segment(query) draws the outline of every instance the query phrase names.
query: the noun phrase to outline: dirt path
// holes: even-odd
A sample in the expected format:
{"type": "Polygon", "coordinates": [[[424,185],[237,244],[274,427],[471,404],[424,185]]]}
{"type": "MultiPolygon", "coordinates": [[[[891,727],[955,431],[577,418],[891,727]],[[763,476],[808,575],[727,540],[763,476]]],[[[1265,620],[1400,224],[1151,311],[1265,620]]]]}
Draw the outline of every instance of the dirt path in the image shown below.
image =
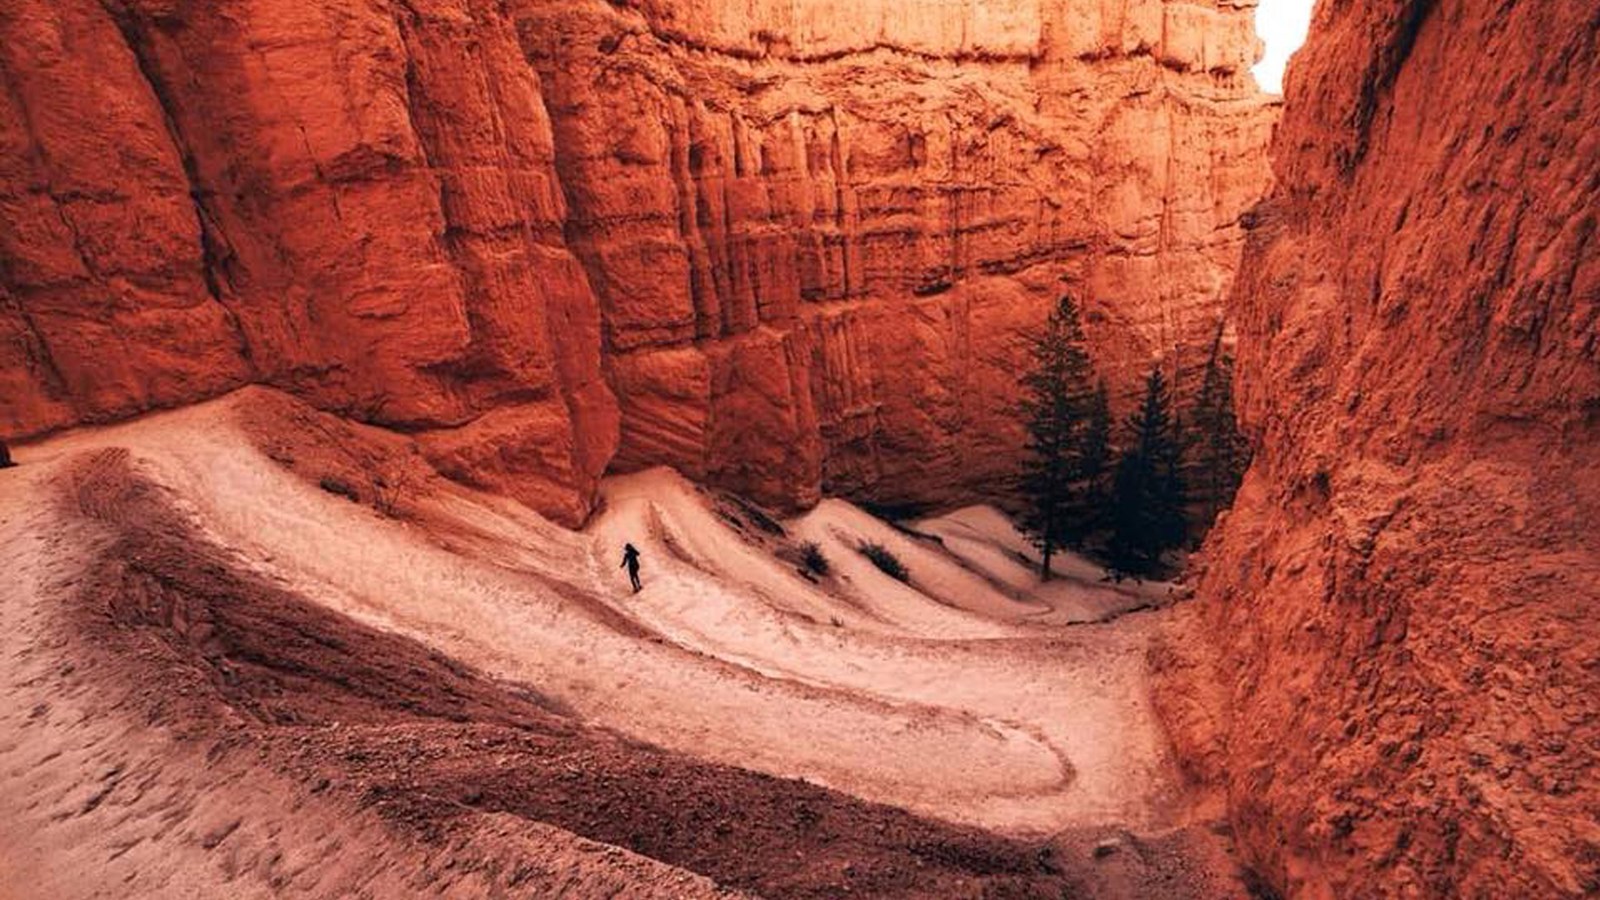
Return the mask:
{"type": "Polygon", "coordinates": [[[914,574],[909,588],[847,562],[848,541],[882,524],[845,515],[791,524],[784,535],[663,473],[612,484],[606,512],[584,533],[561,531],[517,506],[422,478],[394,519],[327,489],[330,477],[364,500],[370,473],[417,465],[401,440],[341,424],[260,390],[217,403],[22,449],[23,468],[0,474],[0,561],[20,576],[3,597],[6,710],[0,719],[1,891],[28,884],[49,895],[206,893],[225,881],[233,894],[460,893],[713,895],[720,884],[772,896],[1098,896],[1166,882],[1161,896],[1228,896],[1238,890],[1217,840],[1192,827],[1142,685],[1148,616],[1088,627],[1039,624],[1054,607],[983,562],[934,545],[902,547],[914,574]],[[835,540],[842,571],[816,585],[775,551],[819,527],[835,540]],[[647,589],[635,598],[611,558],[624,533],[645,549],[647,589]],[[1092,843],[1126,828],[1147,838],[1124,838],[1110,861],[1091,861],[1092,843]]]}
{"type": "MultiPolygon", "coordinates": [[[[791,527],[794,537],[820,542],[833,572],[813,584],[752,539],[759,526],[739,523],[672,473],[654,472],[615,480],[606,488],[607,507],[590,530],[605,549],[633,539],[653,561],[647,590],[619,603],[653,630],[688,648],[788,682],[815,686],[842,699],[877,698],[888,704],[874,731],[852,735],[874,778],[883,778],[881,735],[954,719],[988,739],[978,756],[961,747],[930,746],[919,750],[932,771],[929,792],[890,791],[853,771],[840,787],[943,817],[1021,833],[1049,833],[1065,827],[1111,822],[1145,828],[1171,824],[1182,805],[1159,728],[1145,695],[1145,650],[1154,621],[1146,615],[1072,628],[1038,626],[1055,607],[1025,591],[1002,592],[980,569],[934,544],[909,536],[839,501],[830,501],[791,527]],[[867,539],[889,547],[911,571],[908,585],[886,576],[854,549],[867,539]]],[[[1129,606],[1144,605],[1148,597],[1118,595],[1129,606]]]]}
{"type": "MultiPolygon", "coordinates": [[[[542,823],[511,822],[494,810],[462,809],[425,830],[398,826],[380,784],[353,763],[365,757],[365,743],[391,743],[412,728],[412,748],[431,742],[440,725],[470,720],[478,728],[534,741],[572,733],[574,728],[519,692],[512,695],[414,644],[368,630],[235,572],[230,554],[208,545],[167,507],[167,491],[135,477],[131,454],[110,449],[70,461],[9,471],[0,498],[0,566],[11,575],[0,606],[0,864],[0,897],[482,896],[514,886],[540,896],[606,897],[636,890],[694,897],[727,894],[703,877],[542,823]]],[[[391,773],[416,772],[412,761],[392,760],[391,773]]]]}

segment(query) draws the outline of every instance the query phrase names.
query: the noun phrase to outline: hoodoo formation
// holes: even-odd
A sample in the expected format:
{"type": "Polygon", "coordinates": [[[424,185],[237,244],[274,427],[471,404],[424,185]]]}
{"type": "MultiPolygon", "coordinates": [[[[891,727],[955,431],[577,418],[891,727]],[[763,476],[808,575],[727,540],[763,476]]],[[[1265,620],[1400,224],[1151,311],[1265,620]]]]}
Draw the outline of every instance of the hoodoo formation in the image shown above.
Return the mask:
{"type": "Polygon", "coordinates": [[[1128,392],[1151,360],[1209,332],[1238,261],[1241,215],[1266,189],[1265,142],[1276,114],[1248,77],[1256,46],[1248,5],[1041,0],[793,3],[434,0],[426,3],[15,0],[0,11],[5,197],[0,432],[21,436],[197,401],[252,381],[279,386],[325,409],[417,434],[433,463],[459,481],[504,491],[571,525],[584,519],[601,473],[659,465],[784,506],[809,505],[822,491],[884,501],[973,499],[1015,460],[1007,338],[1018,325],[1040,321],[1063,289],[1083,292],[1107,376],[1128,392]]]}
{"type": "Polygon", "coordinates": [[[1591,0],[1321,0],[1281,101],[1256,89],[1254,0],[3,0],[0,4],[0,460],[0,676],[0,899],[110,896],[1442,898],[1600,895],[1600,11],[1591,0]],[[1019,471],[1066,409],[1101,426],[1072,425],[1075,547],[1061,547],[1019,471]],[[1179,489],[1213,447],[1252,458],[1238,493],[1179,489]],[[1035,394],[1018,377],[1053,358],[1047,333],[1077,381],[1035,394]],[[1199,547],[1185,547],[1185,510],[1231,501],[1199,547]],[[1141,522],[1167,543],[1119,545],[1141,522]]]}

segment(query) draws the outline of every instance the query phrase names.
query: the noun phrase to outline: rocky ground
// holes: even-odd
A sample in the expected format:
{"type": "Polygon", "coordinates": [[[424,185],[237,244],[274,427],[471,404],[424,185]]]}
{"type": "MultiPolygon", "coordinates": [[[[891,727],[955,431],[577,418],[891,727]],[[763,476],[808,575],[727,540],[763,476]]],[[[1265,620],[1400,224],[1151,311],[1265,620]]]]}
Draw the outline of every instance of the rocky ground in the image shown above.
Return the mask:
{"type": "Polygon", "coordinates": [[[267,391],[251,390],[205,406],[22,448],[0,491],[0,545],[9,579],[1,608],[0,893],[8,896],[341,895],[720,896],[1225,897],[1243,894],[1224,829],[1207,827],[1174,772],[1144,696],[1145,650],[1165,614],[1117,612],[1162,599],[1166,586],[1124,591],[1086,582],[1033,586],[993,513],[975,510],[895,528],[852,509],[826,505],[800,522],[780,523],[734,497],[702,493],[664,472],[612,482],[604,511],[585,533],[561,530],[507,502],[466,491],[430,474],[404,438],[347,425],[267,391]],[[859,531],[896,549],[913,572],[909,585],[889,580],[848,550],[859,531]],[[624,531],[645,550],[647,590],[631,596],[611,557],[624,531]],[[825,578],[805,578],[789,556],[796,540],[815,535],[838,566],[825,578]]]}

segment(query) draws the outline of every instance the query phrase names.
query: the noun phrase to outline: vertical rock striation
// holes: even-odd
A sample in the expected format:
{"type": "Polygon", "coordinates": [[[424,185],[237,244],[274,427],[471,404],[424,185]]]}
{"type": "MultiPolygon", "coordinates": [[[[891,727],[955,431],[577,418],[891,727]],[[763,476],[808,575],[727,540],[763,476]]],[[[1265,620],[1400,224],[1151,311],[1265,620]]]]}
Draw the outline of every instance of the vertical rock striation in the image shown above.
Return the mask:
{"type": "Polygon", "coordinates": [[[1266,189],[1265,144],[1275,113],[1247,75],[1256,51],[1248,3],[1069,0],[718,3],[707,0],[419,0],[305,4],[271,0],[18,0],[0,11],[0,216],[0,431],[24,435],[191,401],[255,380],[285,387],[326,408],[416,432],[437,464],[458,479],[510,491],[567,522],[586,515],[600,473],[663,463],[773,502],[803,506],[824,490],[889,501],[943,501],[991,490],[1011,465],[1012,330],[1041,319],[1061,290],[1088,293],[1088,329],[1114,386],[1129,385],[1156,356],[1183,368],[1181,348],[1215,319],[1243,240],[1238,218],[1266,189]]]}
{"type": "Polygon", "coordinates": [[[1276,191],[1256,212],[1235,297],[1242,410],[1261,447],[1234,509],[1211,539],[1200,593],[1220,648],[1226,713],[1209,728],[1174,690],[1161,696],[1191,761],[1225,786],[1242,844],[1270,879],[1293,896],[1564,897],[1600,892],[1597,755],[1600,744],[1600,542],[1600,136],[1600,11],[1589,2],[1506,4],[1387,0],[1362,4],[1320,3],[1310,42],[1291,66],[1286,116],[1275,140],[1276,191]]]}
{"type": "Polygon", "coordinates": [[[1131,384],[1153,360],[1194,339],[1216,315],[1240,248],[1239,216],[1265,189],[1264,145],[1274,117],[1245,72],[1257,49],[1247,8],[1157,3],[1007,2],[646,2],[621,6],[591,2],[520,4],[521,34],[538,68],[557,136],[558,164],[571,209],[568,235],[602,301],[608,357],[624,413],[619,468],[669,462],[689,474],[773,500],[804,505],[820,490],[892,502],[952,500],[994,490],[1015,464],[1013,330],[1042,320],[1061,290],[1089,293],[1089,331],[1115,384],[1131,384]]]}
{"type": "Polygon", "coordinates": [[[0,409],[0,430],[25,433],[192,401],[254,379],[289,388],[322,406],[419,431],[442,469],[467,481],[509,489],[568,522],[586,515],[594,484],[615,451],[617,412],[600,366],[599,309],[581,266],[564,245],[565,207],[541,91],[500,4],[481,0],[404,4],[154,0],[19,0],[0,11],[0,72],[8,105],[0,196],[7,223],[4,256],[5,379],[16,386],[0,409]]]}

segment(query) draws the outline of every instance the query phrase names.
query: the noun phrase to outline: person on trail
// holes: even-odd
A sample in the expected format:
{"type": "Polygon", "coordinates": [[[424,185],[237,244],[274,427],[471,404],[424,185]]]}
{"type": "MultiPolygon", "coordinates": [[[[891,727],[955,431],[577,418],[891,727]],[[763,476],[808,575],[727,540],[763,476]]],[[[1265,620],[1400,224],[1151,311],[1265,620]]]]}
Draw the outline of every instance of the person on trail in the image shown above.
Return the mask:
{"type": "Polygon", "coordinates": [[[17,464],[12,460],[7,446],[3,440],[0,440],[0,469],[12,467],[17,464]]]}
{"type": "Polygon", "coordinates": [[[640,557],[639,551],[630,543],[626,543],[621,566],[627,569],[634,593],[638,593],[642,588],[639,575],[640,557]]]}

